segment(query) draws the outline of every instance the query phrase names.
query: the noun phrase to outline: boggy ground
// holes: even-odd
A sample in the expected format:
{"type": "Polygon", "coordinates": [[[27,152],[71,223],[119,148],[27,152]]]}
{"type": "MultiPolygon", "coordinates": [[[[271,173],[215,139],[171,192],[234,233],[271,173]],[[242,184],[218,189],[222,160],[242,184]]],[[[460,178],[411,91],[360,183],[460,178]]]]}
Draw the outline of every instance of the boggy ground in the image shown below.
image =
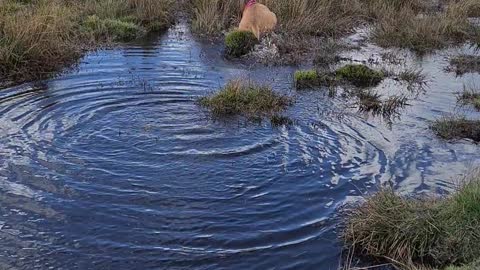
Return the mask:
{"type": "Polygon", "coordinates": [[[152,31],[158,31],[166,28],[172,23],[174,18],[172,12],[176,1],[168,0],[78,0],[72,1],[50,0],[0,0],[0,81],[11,80],[16,81],[36,79],[50,76],[78,60],[85,50],[97,48],[113,42],[130,40],[152,31]]]}
{"type": "MultiPolygon", "coordinates": [[[[191,0],[176,4],[169,0],[79,0],[70,2],[39,0],[26,1],[14,0],[0,0],[0,62],[0,78],[16,80],[39,78],[51,75],[78,59],[84,50],[93,49],[113,41],[127,41],[148,32],[162,29],[174,22],[173,16],[175,9],[186,10],[190,16],[192,29],[199,35],[210,37],[221,36],[236,25],[240,17],[237,0],[191,0]]],[[[263,64],[304,64],[311,61],[316,70],[328,72],[343,62],[338,56],[339,51],[356,49],[340,42],[339,38],[355,31],[358,26],[367,27],[370,41],[380,46],[405,48],[421,54],[452,46],[467,43],[475,45],[480,43],[480,29],[470,18],[480,16],[480,2],[471,0],[446,0],[442,1],[330,0],[264,0],[279,17],[280,23],[276,32],[266,38],[262,43],[267,52],[273,47],[273,53],[263,53],[257,50],[252,55],[263,64]]],[[[465,269],[475,269],[478,247],[474,246],[479,233],[469,229],[477,227],[478,174],[451,197],[441,200],[430,198],[412,199],[399,196],[390,190],[384,190],[353,210],[344,235],[348,247],[365,255],[389,260],[401,269],[424,268],[429,267],[438,268],[453,264],[449,269],[454,269],[458,265],[466,264],[465,269]]],[[[200,101],[206,108],[214,108],[215,114],[239,114],[249,117],[253,114],[267,115],[275,122],[289,122],[275,113],[282,112],[292,101],[277,96],[269,86],[228,84],[217,96],[213,95],[200,101]],[[282,106],[258,103],[255,98],[266,96],[282,106]],[[217,106],[216,100],[228,107],[217,106]],[[239,107],[237,101],[249,105],[239,107]]],[[[432,124],[432,129],[447,140],[468,137],[473,139],[478,138],[478,120],[459,117],[454,119],[446,118],[432,124]]],[[[362,102],[360,107],[377,109],[405,102],[381,100],[379,95],[360,85],[354,95],[362,102]]],[[[382,74],[412,84],[422,84],[425,79],[419,71],[407,70],[393,76],[386,70],[382,74]]]]}

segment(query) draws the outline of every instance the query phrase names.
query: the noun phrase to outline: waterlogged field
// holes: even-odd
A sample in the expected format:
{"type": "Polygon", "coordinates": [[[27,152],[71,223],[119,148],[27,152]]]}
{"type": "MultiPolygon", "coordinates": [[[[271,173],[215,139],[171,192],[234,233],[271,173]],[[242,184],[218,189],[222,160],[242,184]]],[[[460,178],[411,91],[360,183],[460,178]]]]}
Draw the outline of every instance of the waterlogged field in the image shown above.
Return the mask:
{"type": "MultiPolygon", "coordinates": [[[[424,17],[408,13],[425,9],[410,1],[401,10],[405,21],[388,20],[388,14],[398,7],[381,6],[382,1],[372,1],[367,14],[377,21],[374,25],[353,24],[345,18],[360,11],[342,1],[326,6],[327,0],[309,1],[316,9],[300,1],[268,3],[283,21],[277,33],[266,36],[247,57],[236,58],[226,57],[223,42],[205,38],[197,32],[214,35],[228,26],[233,0],[212,6],[225,13],[208,20],[209,0],[192,0],[197,7],[190,21],[182,17],[163,34],[148,34],[147,28],[167,13],[149,13],[149,1],[127,0],[116,6],[120,15],[135,15],[130,26],[145,28],[140,38],[93,52],[83,52],[78,64],[55,77],[26,83],[8,83],[0,92],[0,269],[347,269],[354,266],[379,264],[389,267],[392,261],[352,256],[352,247],[344,244],[343,234],[361,232],[368,237],[378,231],[352,226],[353,230],[345,230],[346,221],[362,225],[365,215],[387,210],[383,199],[403,205],[422,206],[406,212],[415,215],[402,224],[428,217],[422,203],[407,203],[397,197],[446,196],[457,191],[459,178],[480,166],[479,140],[480,53],[472,38],[471,28],[456,18],[467,10],[472,17],[478,10],[464,7],[461,1],[446,13],[434,18],[442,22],[433,35],[423,36],[425,28],[394,34],[391,27],[412,30],[411,25],[428,25],[434,13],[424,17]],[[349,211],[383,187],[389,187],[369,201],[374,207],[353,212],[354,219],[346,220],[349,211]],[[310,20],[326,13],[336,23],[334,30],[326,21],[310,20]],[[324,35],[341,36],[336,39],[317,37],[324,35]]],[[[93,39],[115,38],[106,23],[115,20],[97,10],[106,10],[94,4],[97,16],[82,8],[91,24],[103,26],[91,33],[102,35],[93,39]]],[[[455,198],[475,200],[478,186],[473,183],[470,197],[463,193],[455,198]]],[[[396,212],[368,222],[400,219],[396,212]]],[[[15,74],[30,69],[15,62],[15,74]]],[[[447,258],[432,263],[448,265],[456,258],[447,258]]],[[[395,264],[400,269],[416,269],[414,265],[395,264]]],[[[401,228],[395,227],[399,235],[411,236],[401,228]]],[[[40,39],[47,48],[51,38],[40,39]]],[[[365,241],[361,249],[376,242],[365,241]]],[[[398,240],[386,233],[383,237],[398,240]]]]}
{"type": "Polygon", "coordinates": [[[480,114],[471,105],[459,106],[456,95],[466,87],[480,86],[480,74],[472,72],[459,75],[448,70],[450,56],[477,53],[470,47],[446,50],[420,58],[405,50],[386,50],[364,42],[364,30],[344,39],[356,49],[343,51],[339,65],[365,63],[378,70],[387,69],[394,73],[412,69],[421,71],[427,84],[411,85],[392,75],[370,89],[385,99],[394,95],[406,97],[408,103],[391,115],[373,115],[347,94],[352,86],[340,86],[332,92],[328,87],[299,90],[295,88],[293,75],[298,67],[271,67],[240,61],[225,60],[220,46],[202,42],[192,36],[187,25],[179,23],[159,38],[143,39],[111,49],[88,54],[82,59],[76,69],[52,79],[8,87],[0,92],[0,265],[4,269],[336,269],[342,256],[342,243],[338,236],[341,220],[339,213],[343,206],[377,190],[380,184],[392,185],[397,192],[412,194],[447,194],[455,188],[455,179],[480,162],[479,146],[470,140],[446,141],[437,137],[430,128],[431,122],[454,112],[479,120],[480,114]],[[292,120],[284,125],[274,125],[269,121],[250,121],[242,117],[215,118],[197,102],[198,98],[211,94],[232,79],[239,78],[269,85],[277,93],[291,97],[295,101],[282,115],[292,120]]]}

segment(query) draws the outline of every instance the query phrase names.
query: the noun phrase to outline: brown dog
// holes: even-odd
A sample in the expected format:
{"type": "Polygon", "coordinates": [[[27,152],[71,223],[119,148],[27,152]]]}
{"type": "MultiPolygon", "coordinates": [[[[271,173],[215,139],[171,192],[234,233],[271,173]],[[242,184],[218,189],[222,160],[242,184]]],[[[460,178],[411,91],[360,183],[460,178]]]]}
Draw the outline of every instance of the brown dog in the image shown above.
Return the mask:
{"type": "Polygon", "coordinates": [[[249,31],[253,33],[259,40],[261,35],[261,34],[272,31],[275,27],[277,23],[277,18],[275,13],[271,12],[269,8],[262,4],[256,3],[256,0],[242,0],[243,5],[243,12],[242,19],[239,26],[239,30],[244,31],[249,31]]]}

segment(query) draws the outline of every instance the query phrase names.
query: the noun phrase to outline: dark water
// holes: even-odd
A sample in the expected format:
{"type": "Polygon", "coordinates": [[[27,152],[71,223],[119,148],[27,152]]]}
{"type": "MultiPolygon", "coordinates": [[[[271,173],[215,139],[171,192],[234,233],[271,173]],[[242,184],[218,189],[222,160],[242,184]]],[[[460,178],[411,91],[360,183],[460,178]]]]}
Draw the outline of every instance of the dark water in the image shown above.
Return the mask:
{"type": "MultiPolygon", "coordinates": [[[[453,186],[452,179],[480,161],[479,147],[467,141],[448,144],[435,138],[428,128],[429,121],[455,109],[455,92],[460,90],[463,84],[478,81],[478,75],[467,74],[462,79],[443,71],[445,63],[442,54],[422,60],[410,59],[409,65],[423,67],[431,80],[427,93],[418,96],[391,129],[380,119],[357,113],[345,100],[329,98],[323,91],[295,93],[292,89],[292,68],[249,67],[243,64],[223,61],[217,47],[195,42],[181,24],[163,37],[89,55],[83,59],[77,70],[48,81],[2,89],[0,98],[0,269],[337,269],[342,245],[337,241],[338,207],[375,189],[376,184],[390,182],[401,192],[448,192],[453,186]],[[240,120],[213,122],[195,103],[195,99],[224,84],[227,79],[240,76],[270,83],[281,92],[297,96],[297,103],[286,113],[298,121],[293,127],[272,128],[269,124],[246,124],[240,120]]],[[[378,48],[368,46],[351,55],[359,60],[376,55],[378,48]]],[[[402,91],[393,82],[387,82],[379,87],[379,91],[402,91]]]]}

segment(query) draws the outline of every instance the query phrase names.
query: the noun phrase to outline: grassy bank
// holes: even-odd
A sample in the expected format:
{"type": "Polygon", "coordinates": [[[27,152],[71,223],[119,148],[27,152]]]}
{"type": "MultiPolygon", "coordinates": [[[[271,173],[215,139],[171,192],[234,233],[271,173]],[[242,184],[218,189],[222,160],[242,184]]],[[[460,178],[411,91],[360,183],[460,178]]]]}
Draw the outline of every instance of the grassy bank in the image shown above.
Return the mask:
{"type": "Polygon", "coordinates": [[[113,41],[124,41],[133,39],[147,32],[160,30],[166,28],[173,20],[172,14],[173,0],[78,0],[72,1],[50,0],[0,0],[0,64],[0,79],[20,80],[41,78],[47,76],[76,61],[85,50],[94,48],[113,41]]]}
{"type": "Polygon", "coordinates": [[[348,214],[346,227],[343,236],[347,247],[358,255],[371,256],[383,260],[388,260],[396,265],[401,269],[445,269],[469,269],[476,266],[475,262],[480,256],[480,172],[477,171],[462,181],[455,193],[448,197],[440,198],[426,197],[418,198],[402,196],[389,189],[385,189],[380,191],[355,208],[348,214]]]}

